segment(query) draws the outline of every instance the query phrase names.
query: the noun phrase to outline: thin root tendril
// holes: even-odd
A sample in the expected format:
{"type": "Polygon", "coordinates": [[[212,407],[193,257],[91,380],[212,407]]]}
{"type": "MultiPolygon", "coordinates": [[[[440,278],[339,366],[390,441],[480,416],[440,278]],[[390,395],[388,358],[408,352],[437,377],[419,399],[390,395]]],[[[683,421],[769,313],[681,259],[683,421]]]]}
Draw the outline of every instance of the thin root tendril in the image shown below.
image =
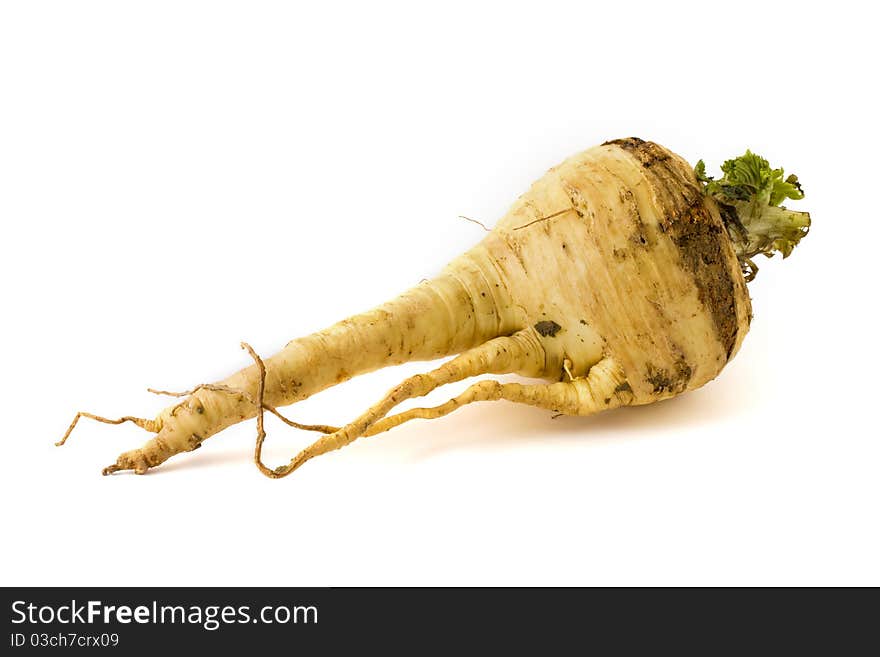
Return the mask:
{"type": "Polygon", "coordinates": [[[126,416],[116,419],[112,419],[85,412],[78,412],[70,424],[63,437],[54,445],[59,446],[64,445],[72,433],[78,422],[81,417],[85,417],[100,422],[108,424],[117,425],[127,422],[131,422],[144,429],[154,433],[158,433],[160,427],[158,421],[130,416],[126,416]]]}

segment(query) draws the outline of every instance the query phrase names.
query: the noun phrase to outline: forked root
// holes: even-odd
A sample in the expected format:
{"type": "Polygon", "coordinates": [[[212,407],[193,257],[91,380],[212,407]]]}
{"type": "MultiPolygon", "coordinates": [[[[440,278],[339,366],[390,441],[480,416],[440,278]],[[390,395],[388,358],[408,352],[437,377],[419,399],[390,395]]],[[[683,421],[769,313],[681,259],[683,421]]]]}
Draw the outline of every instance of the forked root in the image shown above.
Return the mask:
{"type": "Polygon", "coordinates": [[[481,401],[491,401],[502,399],[507,385],[494,380],[486,380],[474,384],[459,395],[438,406],[413,408],[398,414],[386,417],[376,423],[364,433],[364,437],[373,436],[387,431],[413,419],[434,419],[442,417],[468,404],[481,401]]]}
{"type": "MultiPolygon", "coordinates": [[[[345,446],[362,436],[394,407],[407,399],[426,395],[440,386],[482,374],[493,373],[499,374],[537,369],[544,363],[537,356],[542,353],[536,344],[534,333],[528,331],[522,331],[511,336],[496,338],[462,354],[429,373],[412,376],[394,388],[381,400],[353,422],[338,430],[323,436],[310,446],[304,449],[286,465],[271,469],[263,464],[261,458],[262,445],[265,438],[261,415],[258,415],[258,433],[255,451],[255,462],[262,473],[272,478],[280,478],[288,475],[311,458],[345,446]]],[[[264,387],[265,370],[256,354],[249,350],[260,368],[260,383],[258,389],[258,403],[264,387]]]]}
{"type": "Polygon", "coordinates": [[[438,406],[414,408],[382,419],[369,428],[363,435],[367,437],[377,435],[414,419],[436,419],[449,414],[470,403],[502,400],[529,405],[556,412],[560,415],[588,415],[602,410],[629,404],[633,394],[625,387],[620,387],[618,377],[613,374],[613,364],[609,361],[603,361],[593,367],[587,377],[575,378],[567,382],[540,384],[503,383],[493,380],[480,381],[472,385],[461,394],[438,406]]]}
{"type": "MultiPolygon", "coordinates": [[[[459,395],[439,406],[412,409],[388,417],[389,410],[408,399],[426,395],[440,386],[483,374],[532,373],[544,366],[543,353],[537,346],[534,332],[522,331],[511,336],[493,339],[456,357],[430,372],[409,377],[353,422],[341,428],[323,425],[305,425],[289,420],[265,402],[266,370],[264,362],[248,343],[241,344],[255,362],[258,372],[256,397],[232,387],[216,384],[204,384],[182,393],[154,390],[150,392],[178,397],[188,396],[202,389],[237,395],[256,408],[257,434],[254,451],[254,461],[261,473],[270,478],[281,478],[291,473],[311,458],[342,447],[363,436],[371,436],[387,431],[412,419],[436,419],[473,402],[500,400],[522,403],[570,415],[586,415],[605,409],[628,404],[632,401],[632,390],[624,383],[622,371],[612,360],[607,358],[592,366],[586,377],[571,377],[572,364],[567,360],[562,364],[569,381],[541,384],[502,383],[494,380],[479,381],[459,395]],[[324,432],[322,437],[296,455],[288,464],[272,469],[262,462],[262,450],[266,436],[263,417],[266,411],[272,412],[291,427],[324,432]]],[[[104,475],[123,470],[143,474],[151,467],[166,460],[142,449],[121,454],[116,463],[102,470],[104,475]]],[[[78,413],[59,445],[65,442],[80,417],[85,416],[105,423],[118,424],[129,421],[153,432],[162,431],[161,420],[148,420],[128,416],[114,420],[86,413],[78,413]]],[[[200,437],[192,435],[197,441],[182,452],[200,447],[200,437]]],[[[155,444],[168,451],[159,435],[154,440],[155,444]]]]}
{"type": "MultiPolygon", "coordinates": [[[[412,419],[436,419],[473,402],[502,400],[534,406],[568,415],[589,415],[596,412],[629,404],[633,398],[632,390],[624,382],[622,372],[613,360],[606,358],[593,366],[586,377],[573,378],[566,382],[538,384],[503,383],[493,380],[480,381],[474,384],[461,394],[439,406],[427,408],[416,408],[385,418],[387,410],[407,398],[423,395],[442,384],[499,369],[508,370],[518,361],[504,361],[500,353],[509,354],[512,345],[506,342],[510,338],[501,338],[456,358],[429,374],[412,377],[395,388],[381,401],[357,420],[334,434],[326,435],[302,451],[287,465],[271,470],[258,461],[262,473],[273,478],[281,478],[291,473],[311,458],[346,445],[363,436],[372,436],[389,430],[412,419]],[[487,363],[477,356],[478,349],[483,351],[482,356],[493,352],[495,357],[487,363]],[[481,368],[475,365],[480,362],[484,363],[481,368]]],[[[265,434],[259,422],[258,427],[258,445],[262,445],[265,434]]]]}

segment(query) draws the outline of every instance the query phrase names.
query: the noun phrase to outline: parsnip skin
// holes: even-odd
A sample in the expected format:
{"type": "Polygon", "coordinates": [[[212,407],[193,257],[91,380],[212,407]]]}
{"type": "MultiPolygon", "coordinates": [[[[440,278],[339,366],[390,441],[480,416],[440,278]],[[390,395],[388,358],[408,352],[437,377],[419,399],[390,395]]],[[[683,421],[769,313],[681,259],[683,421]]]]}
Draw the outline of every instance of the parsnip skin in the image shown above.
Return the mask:
{"type": "MultiPolygon", "coordinates": [[[[740,266],[715,202],[704,194],[689,164],[662,147],[636,139],[623,139],[594,147],[551,169],[520,198],[481,243],[453,262],[434,280],[422,284],[381,307],[292,342],[266,362],[265,403],[277,406],[289,405],[358,374],[412,360],[427,360],[474,350],[496,337],[516,336],[517,356],[502,369],[563,384],[532,389],[485,386],[466,400],[511,399],[572,414],[587,414],[625,404],[644,404],[692,390],[714,378],[737,351],[748,329],[752,309],[740,266]]],[[[140,474],[178,453],[191,450],[225,427],[255,416],[259,370],[253,365],[219,383],[244,394],[202,389],[157,416],[158,434],[140,449],[124,453],[105,473],[129,468],[140,474]]],[[[321,439],[307,455],[276,471],[282,477],[307,459],[406,420],[383,417],[394,404],[425,392],[417,385],[398,391],[349,426],[321,439]]],[[[458,377],[503,370],[468,356],[458,377]]],[[[412,417],[438,417],[453,408],[414,413],[412,417]]],[[[439,374],[438,386],[449,379],[439,374]]]]}

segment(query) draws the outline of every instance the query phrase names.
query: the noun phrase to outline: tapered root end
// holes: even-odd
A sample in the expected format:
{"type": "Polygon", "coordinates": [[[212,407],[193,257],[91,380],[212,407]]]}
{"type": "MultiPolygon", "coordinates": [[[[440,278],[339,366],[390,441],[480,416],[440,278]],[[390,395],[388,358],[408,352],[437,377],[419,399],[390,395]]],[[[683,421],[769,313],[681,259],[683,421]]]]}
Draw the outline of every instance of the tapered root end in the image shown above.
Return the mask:
{"type": "Polygon", "coordinates": [[[102,471],[102,475],[106,476],[119,471],[131,470],[138,475],[146,474],[151,467],[141,449],[133,451],[124,453],[120,455],[115,463],[105,467],[102,471]]]}

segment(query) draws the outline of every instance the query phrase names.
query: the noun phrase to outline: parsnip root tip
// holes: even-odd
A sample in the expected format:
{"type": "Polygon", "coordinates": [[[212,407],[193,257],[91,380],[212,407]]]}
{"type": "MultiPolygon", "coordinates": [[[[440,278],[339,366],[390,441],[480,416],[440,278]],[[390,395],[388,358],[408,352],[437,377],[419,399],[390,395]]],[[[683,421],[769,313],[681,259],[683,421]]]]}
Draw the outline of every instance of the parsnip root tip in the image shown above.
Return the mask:
{"type": "Polygon", "coordinates": [[[117,425],[127,422],[131,422],[144,429],[153,433],[157,433],[160,428],[160,422],[153,420],[130,416],[126,416],[116,419],[112,419],[85,412],[78,412],[61,439],[55,443],[55,447],[64,445],[72,433],[78,422],[81,417],[85,417],[103,423],[117,425]]]}
{"type": "Polygon", "coordinates": [[[139,475],[146,474],[151,466],[142,450],[134,450],[122,454],[118,457],[116,462],[106,467],[102,471],[102,475],[109,475],[116,472],[130,470],[139,475]]]}

